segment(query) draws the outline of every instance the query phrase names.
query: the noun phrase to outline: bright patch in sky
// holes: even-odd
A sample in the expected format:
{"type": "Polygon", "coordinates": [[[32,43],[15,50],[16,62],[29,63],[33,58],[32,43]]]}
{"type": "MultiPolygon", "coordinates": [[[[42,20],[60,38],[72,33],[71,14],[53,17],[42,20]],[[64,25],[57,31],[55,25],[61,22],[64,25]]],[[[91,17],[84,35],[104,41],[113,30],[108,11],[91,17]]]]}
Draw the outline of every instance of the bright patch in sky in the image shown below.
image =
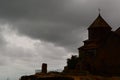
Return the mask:
{"type": "MultiPolygon", "coordinates": [[[[16,45],[16,46],[25,48],[32,49],[34,48],[34,44],[38,41],[37,40],[33,40],[25,36],[20,36],[16,34],[16,33],[11,31],[11,33],[8,33],[6,30],[4,34],[6,35],[4,36],[7,42],[9,42],[10,45],[16,45]]],[[[38,42],[40,42],[39,40],[38,42]]]]}
{"type": "Polygon", "coordinates": [[[13,80],[20,78],[21,75],[34,74],[35,69],[41,69],[41,64],[44,62],[48,63],[48,69],[50,70],[63,69],[63,68],[66,64],[66,59],[70,57],[72,53],[67,52],[64,48],[64,47],[55,46],[53,43],[45,42],[40,40],[36,40],[26,36],[20,35],[17,30],[12,29],[12,25],[8,25],[8,24],[6,25],[2,25],[0,26],[1,30],[1,35],[3,36],[4,40],[6,43],[3,47],[2,45],[2,49],[0,49],[0,56],[3,58],[0,58],[0,71],[4,72],[6,74],[0,74],[0,80],[4,80],[8,77],[13,80]],[[12,73],[9,73],[10,72],[12,73]]]}

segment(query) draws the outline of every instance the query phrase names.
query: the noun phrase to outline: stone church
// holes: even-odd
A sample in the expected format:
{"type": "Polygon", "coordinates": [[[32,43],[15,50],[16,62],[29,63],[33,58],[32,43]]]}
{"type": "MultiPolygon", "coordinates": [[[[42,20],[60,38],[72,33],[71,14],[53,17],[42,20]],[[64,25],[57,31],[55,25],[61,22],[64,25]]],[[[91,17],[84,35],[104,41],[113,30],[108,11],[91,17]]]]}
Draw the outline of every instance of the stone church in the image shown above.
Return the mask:
{"type": "Polygon", "coordinates": [[[88,72],[92,74],[101,75],[120,75],[120,29],[119,27],[116,31],[112,31],[112,29],[110,25],[104,20],[100,14],[99,14],[97,18],[95,20],[88,28],[88,40],[83,41],[84,43],[84,45],[78,48],[79,54],[79,56],[73,56],[69,59],[67,61],[67,67],[66,65],[63,71],[63,72],[68,73],[77,73],[88,72]]]}

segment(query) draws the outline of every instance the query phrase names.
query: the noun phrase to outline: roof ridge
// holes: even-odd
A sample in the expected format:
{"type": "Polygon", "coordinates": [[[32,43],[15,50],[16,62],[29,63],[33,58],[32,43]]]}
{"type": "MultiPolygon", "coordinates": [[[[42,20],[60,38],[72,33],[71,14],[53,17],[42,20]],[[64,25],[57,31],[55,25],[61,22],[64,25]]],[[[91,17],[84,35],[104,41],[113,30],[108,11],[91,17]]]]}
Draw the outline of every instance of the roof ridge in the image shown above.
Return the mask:
{"type": "Polygon", "coordinates": [[[97,27],[102,28],[110,28],[111,29],[110,25],[104,20],[100,14],[98,16],[90,26],[88,29],[93,28],[99,28],[97,27]]]}

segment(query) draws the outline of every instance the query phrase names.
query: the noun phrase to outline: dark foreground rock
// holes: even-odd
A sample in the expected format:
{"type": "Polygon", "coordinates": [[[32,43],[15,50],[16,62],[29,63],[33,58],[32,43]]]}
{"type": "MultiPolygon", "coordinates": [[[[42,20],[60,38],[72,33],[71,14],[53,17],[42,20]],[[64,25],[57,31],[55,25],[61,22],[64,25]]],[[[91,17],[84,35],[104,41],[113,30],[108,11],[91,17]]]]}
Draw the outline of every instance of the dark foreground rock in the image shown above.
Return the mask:
{"type": "Polygon", "coordinates": [[[30,76],[22,76],[20,80],[75,80],[73,78],[67,77],[42,77],[30,76]]]}

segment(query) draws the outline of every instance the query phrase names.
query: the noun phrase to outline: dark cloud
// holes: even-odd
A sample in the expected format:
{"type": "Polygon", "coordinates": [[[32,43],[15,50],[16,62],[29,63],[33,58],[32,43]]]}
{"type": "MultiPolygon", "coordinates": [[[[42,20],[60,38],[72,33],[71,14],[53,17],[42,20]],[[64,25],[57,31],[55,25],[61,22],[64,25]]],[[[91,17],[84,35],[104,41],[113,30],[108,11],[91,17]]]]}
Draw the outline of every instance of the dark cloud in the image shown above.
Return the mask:
{"type": "MultiPolygon", "coordinates": [[[[82,44],[80,43],[84,38],[80,36],[86,36],[85,33],[87,33],[86,29],[97,16],[98,15],[98,11],[97,10],[99,7],[103,9],[104,12],[101,12],[107,17],[105,17],[112,26],[113,26],[111,18],[114,18],[112,17],[111,17],[114,10],[114,4],[117,4],[111,0],[109,1],[110,2],[101,0],[102,1],[96,0],[98,1],[94,0],[89,1],[85,0],[74,0],[76,1],[68,0],[59,0],[61,1],[52,0],[48,1],[44,0],[11,0],[13,1],[5,0],[1,0],[0,5],[0,15],[1,19],[5,19],[6,21],[11,22],[14,26],[21,34],[29,36],[36,39],[40,39],[44,41],[51,42],[58,46],[62,46],[72,51],[76,51],[74,50],[77,48],[82,44]]],[[[119,21],[118,19],[117,23],[119,21]]]]}
{"type": "MultiPolygon", "coordinates": [[[[118,0],[66,0],[0,0],[0,24],[4,27],[2,24],[11,24],[13,26],[12,28],[8,25],[9,28],[14,32],[14,31],[18,31],[17,36],[21,37],[22,36],[26,36],[34,40],[38,40],[42,42],[42,44],[36,42],[35,47],[36,45],[38,46],[34,49],[38,51],[33,51],[33,52],[29,49],[24,48],[23,46],[21,47],[16,44],[10,44],[4,37],[6,34],[3,34],[4,29],[0,28],[0,66],[3,65],[7,67],[3,70],[6,70],[9,66],[13,65],[16,69],[17,65],[19,65],[19,68],[26,69],[30,66],[29,68],[32,67],[32,68],[36,66],[39,68],[39,64],[43,63],[41,62],[47,62],[53,69],[57,64],[57,68],[63,66],[64,63],[65,65],[65,58],[68,57],[67,54],[77,53],[77,48],[83,44],[82,41],[87,38],[87,28],[93,21],[98,15],[98,8],[101,8],[101,14],[104,18],[111,26],[113,30],[117,29],[120,25],[120,17],[119,19],[120,14],[120,10],[119,5],[120,1],[118,0]],[[51,44],[53,45],[49,45],[49,43],[51,44]],[[42,45],[42,47],[38,47],[41,46],[42,45]]],[[[8,34],[12,32],[8,32],[7,34],[8,34]]],[[[13,41],[14,43],[15,39],[15,37],[13,41]]],[[[11,35],[8,37],[12,37],[11,35]]],[[[17,41],[18,43],[19,45],[19,41],[17,41]]],[[[19,71],[23,71],[25,70],[21,70],[19,71]]],[[[1,77],[0,80],[2,80],[1,77]]],[[[26,42],[25,45],[26,47],[26,42]]],[[[30,71],[29,69],[28,72],[30,71]]]]}
{"type": "Polygon", "coordinates": [[[40,16],[41,16],[41,18],[45,16],[47,17],[47,14],[45,14],[49,12],[51,14],[56,12],[59,11],[59,5],[60,7],[59,3],[60,4],[64,1],[57,1],[53,0],[49,1],[43,0],[45,1],[41,0],[43,1],[39,0],[20,0],[22,1],[16,0],[11,0],[13,1],[5,0],[1,0],[0,3],[0,11],[1,17],[6,18],[16,19],[23,18],[27,18],[34,19],[40,16]]]}
{"type": "Polygon", "coordinates": [[[1,18],[3,18],[7,20],[13,24],[15,24],[15,28],[17,28],[19,32],[25,35],[27,35],[33,38],[40,39],[44,41],[52,42],[53,43],[58,46],[61,46],[68,47],[68,48],[72,46],[72,48],[76,48],[78,47],[77,42],[78,44],[80,40],[84,40],[80,37],[81,32],[85,29],[83,29],[80,27],[84,25],[83,24],[84,20],[80,20],[85,18],[80,17],[80,15],[78,15],[79,11],[78,12],[76,16],[76,12],[72,12],[67,11],[66,5],[67,1],[57,1],[53,0],[49,1],[41,1],[37,0],[33,1],[34,0],[26,1],[17,1],[14,0],[10,1],[3,1],[1,5],[1,18]],[[75,32],[75,31],[79,31],[80,32],[75,32]],[[5,4],[7,5],[2,5],[5,4]]]}
{"type": "MultiPolygon", "coordinates": [[[[35,39],[39,39],[43,41],[50,42],[56,45],[56,46],[60,46],[64,47],[68,50],[73,52],[77,52],[77,48],[82,45],[82,41],[87,38],[87,28],[97,16],[99,14],[98,13],[97,9],[100,8],[102,9],[101,13],[111,26],[113,26],[114,29],[118,28],[119,24],[119,19],[117,16],[120,14],[118,0],[115,0],[114,2],[111,0],[107,1],[107,0],[83,0],[58,0],[60,1],[52,0],[48,1],[44,0],[10,0],[0,0],[0,21],[11,23],[13,26],[13,30],[16,29],[22,35],[26,35],[30,37],[35,39]]],[[[2,43],[5,44],[4,41],[5,41],[1,36],[0,41],[1,45],[2,43]]],[[[19,49],[18,52],[20,52],[19,49]]]]}
{"type": "Polygon", "coordinates": [[[88,36],[83,34],[86,33],[87,33],[87,32],[84,27],[80,27],[82,28],[78,27],[77,29],[77,26],[66,24],[59,23],[47,22],[40,23],[34,24],[36,23],[28,22],[30,23],[21,24],[20,23],[18,28],[22,34],[25,34],[32,37],[33,38],[38,39],[42,39],[40,40],[51,42],[58,46],[70,47],[77,48],[80,44],[80,40],[82,41],[84,39],[83,36],[88,36]]]}

